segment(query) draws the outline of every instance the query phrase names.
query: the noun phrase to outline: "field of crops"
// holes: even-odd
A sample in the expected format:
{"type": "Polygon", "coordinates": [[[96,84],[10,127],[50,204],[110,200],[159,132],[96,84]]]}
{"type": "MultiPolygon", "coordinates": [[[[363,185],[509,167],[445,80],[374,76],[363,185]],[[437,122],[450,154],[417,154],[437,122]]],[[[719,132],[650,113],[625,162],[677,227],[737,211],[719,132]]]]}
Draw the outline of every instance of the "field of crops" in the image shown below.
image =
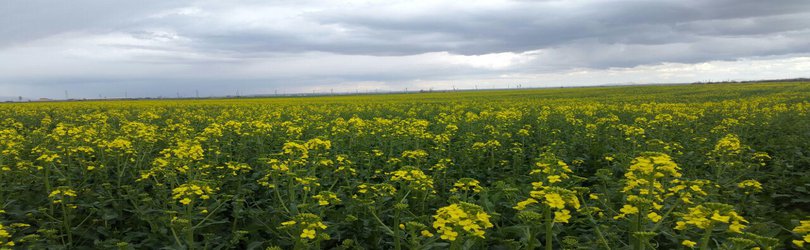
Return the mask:
{"type": "Polygon", "coordinates": [[[810,83],[770,83],[491,91],[297,98],[28,103],[0,104],[0,248],[234,249],[503,249],[791,249],[810,243],[810,83]]]}

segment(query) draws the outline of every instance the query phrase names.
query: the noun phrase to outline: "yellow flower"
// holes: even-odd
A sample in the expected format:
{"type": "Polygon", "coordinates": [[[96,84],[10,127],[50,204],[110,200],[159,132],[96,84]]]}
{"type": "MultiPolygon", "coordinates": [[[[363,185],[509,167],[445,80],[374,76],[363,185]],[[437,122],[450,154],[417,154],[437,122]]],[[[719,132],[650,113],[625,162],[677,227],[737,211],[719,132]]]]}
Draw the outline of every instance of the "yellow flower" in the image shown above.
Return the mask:
{"type": "Polygon", "coordinates": [[[614,219],[621,219],[626,217],[626,215],[639,213],[639,209],[638,208],[628,204],[625,204],[620,210],[620,214],[614,216],[614,219]]]}
{"type": "Polygon", "coordinates": [[[733,223],[729,225],[729,231],[737,233],[742,233],[742,229],[743,229],[747,226],[740,224],[738,221],[734,221],[733,223]]]}
{"type": "Polygon", "coordinates": [[[663,217],[655,212],[649,212],[647,216],[651,221],[656,222],[656,223],[660,221],[663,217]]]}
{"type": "Polygon", "coordinates": [[[523,210],[529,205],[538,203],[538,201],[532,198],[531,198],[526,199],[526,200],[518,202],[516,206],[514,207],[513,208],[517,210],[523,210]]]}
{"type": "Polygon", "coordinates": [[[187,197],[185,198],[184,198],[181,200],[179,202],[185,205],[189,205],[187,204],[191,203],[192,200],[187,197]]]}
{"type": "Polygon", "coordinates": [[[697,243],[693,241],[689,240],[683,240],[681,244],[687,247],[693,248],[697,243]]]}
{"type": "Polygon", "coordinates": [[[620,210],[623,214],[635,214],[639,212],[639,210],[638,208],[631,205],[629,205],[625,204],[620,210]]]}
{"type": "Polygon", "coordinates": [[[315,239],[315,230],[311,229],[304,229],[301,234],[300,237],[303,239],[307,238],[311,239],[315,239]]]}
{"type": "Polygon", "coordinates": [[[435,235],[430,232],[431,231],[425,230],[423,230],[419,233],[424,237],[432,237],[435,235]]]}
{"type": "Polygon", "coordinates": [[[720,215],[717,211],[715,211],[711,218],[711,219],[719,222],[728,223],[730,218],[730,216],[724,216],[720,215]]]}
{"type": "Polygon", "coordinates": [[[562,198],[559,194],[555,193],[550,193],[545,195],[546,202],[545,200],[545,202],[549,207],[559,209],[563,209],[565,204],[564,200],[562,198]]]}
{"type": "Polygon", "coordinates": [[[554,217],[553,222],[558,223],[567,223],[570,221],[568,221],[571,217],[570,212],[569,210],[563,209],[564,210],[554,212],[554,217]]]}
{"type": "Polygon", "coordinates": [[[444,230],[443,233],[440,238],[445,240],[454,241],[455,241],[458,235],[458,233],[448,229],[449,230],[444,230]]]}

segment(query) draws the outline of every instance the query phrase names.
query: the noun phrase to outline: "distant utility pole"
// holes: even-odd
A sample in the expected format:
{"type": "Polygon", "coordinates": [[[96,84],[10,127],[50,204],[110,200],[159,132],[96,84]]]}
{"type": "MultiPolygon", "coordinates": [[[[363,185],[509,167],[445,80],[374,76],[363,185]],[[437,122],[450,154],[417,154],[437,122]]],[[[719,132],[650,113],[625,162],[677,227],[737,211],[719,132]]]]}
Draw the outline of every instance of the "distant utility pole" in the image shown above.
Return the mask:
{"type": "Polygon", "coordinates": [[[201,98],[199,96],[199,91],[195,89],[195,95],[197,99],[201,98]]]}
{"type": "Polygon", "coordinates": [[[278,96],[278,91],[276,88],[274,91],[274,95],[277,96],[278,96]]]}
{"type": "Polygon", "coordinates": [[[66,100],[69,99],[68,91],[66,89],[65,91],[65,98],[66,100]]]}
{"type": "Polygon", "coordinates": [[[128,98],[128,91],[129,90],[125,89],[124,97],[125,99],[128,98]]]}

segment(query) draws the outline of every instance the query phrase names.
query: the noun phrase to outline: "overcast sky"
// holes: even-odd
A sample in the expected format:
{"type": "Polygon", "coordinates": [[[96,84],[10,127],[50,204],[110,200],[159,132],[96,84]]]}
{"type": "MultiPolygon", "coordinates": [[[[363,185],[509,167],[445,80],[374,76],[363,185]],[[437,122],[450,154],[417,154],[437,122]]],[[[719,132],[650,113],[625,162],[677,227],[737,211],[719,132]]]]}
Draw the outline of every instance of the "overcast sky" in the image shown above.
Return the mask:
{"type": "Polygon", "coordinates": [[[306,92],[338,92],[465,88],[572,86],[614,83],[683,82],[805,77],[810,75],[810,0],[742,0],[554,1],[550,0],[448,1],[377,1],[300,0],[280,1],[182,1],[160,0],[117,1],[105,0],[5,0],[0,3],[0,97],[64,98],[66,90],[70,98],[169,96],[209,96],[306,92]]]}

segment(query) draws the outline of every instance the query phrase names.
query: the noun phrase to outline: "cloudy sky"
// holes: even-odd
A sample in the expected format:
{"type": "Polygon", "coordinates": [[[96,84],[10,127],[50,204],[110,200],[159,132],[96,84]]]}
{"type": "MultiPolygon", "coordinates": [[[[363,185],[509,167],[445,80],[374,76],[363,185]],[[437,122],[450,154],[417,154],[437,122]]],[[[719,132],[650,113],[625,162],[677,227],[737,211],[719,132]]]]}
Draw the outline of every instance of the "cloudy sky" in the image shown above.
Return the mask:
{"type": "Polygon", "coordinates": [[[464,88],[575,86],[614,83],[682,82],[810,77],[810,0],[709,0],[591,1],[561,0],[426,1],[370,0],[366,1],[312,0],[266,1],[182,1],[160,0],[119,1],[103,0],[7,0],[0,2],[0,97],[64,98],[66,90],[70,98],[168,96],[213,96],[247,94],[375,91],[464,88]]]}

